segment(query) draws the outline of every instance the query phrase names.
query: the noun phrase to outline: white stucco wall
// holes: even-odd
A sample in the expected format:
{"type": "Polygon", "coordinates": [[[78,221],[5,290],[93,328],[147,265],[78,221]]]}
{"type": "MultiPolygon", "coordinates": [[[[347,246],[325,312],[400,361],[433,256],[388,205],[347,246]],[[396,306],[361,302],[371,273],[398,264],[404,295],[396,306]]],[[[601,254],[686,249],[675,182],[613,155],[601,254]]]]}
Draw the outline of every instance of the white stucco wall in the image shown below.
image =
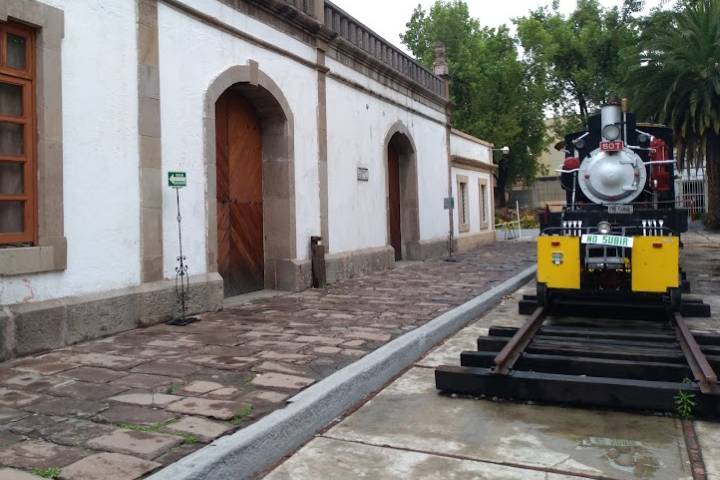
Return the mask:
{"type": "MultiPolygon", "coordinates": [[[[188,187],[181,192],[183,215],[183,243],[191,274],[206,272],[207,213],[205,209],[206,182],[204,167],[204,143],[203,118],[205,93],[215,78],[233,66],[247,64],[250,59],[258,62],[259,68],[276,83],[285,96],[294,117],[294,143],[296,230],[297,257],[301,259],[309,258],[309,236],[320,234],[317,128],[316,111],[317,74],[315,70],[256,46],[235,36],[221,31],[160,3],[159,11],[160,84],[161,96],[163,179],[171,169],[188,171],[188,187]]],[[[194,0],[187,3],[237,28],[271,42],[313,61],[315,53],[313,49],[214,0],[194,0]]],[[[178,250],[174,192],[166,187],[163,192],[164,261],[166,277],[174,276],[175,258],[178,250]]]]}
{"type": "MultiPolygon", "coordinates": [[[[447,170],[446,133],[443,125],[357,89],[330,77],[327,82],[328,178],[330,253],[338,253],[387,245],[387,174],[385,164],[385,139],[392,126],[400,120],[410,133],[416,148],[421,241],[443,237],[447,227],[447,216],[442,203],[447,191],[447,170]],[[357,167],[369,168],[369,182],[357,181],[357,167]]],[[[443,121],[445,115],[400,94],[329,58],[327,64],[331,71],[347,79],[361,84],[408,107],[443,121]]]]}
{"type": "MultiPolygon", "coordinates": [[[[139,285],[140,281],[137,92],[136,7],[135,1],[78,0],[44,0],[66,12],[62,63],[63,73],[64,223],[68,244],[67,271],[0,278],[0,305],[44,300],[139,285]]],[[[164,185],[168,170],[187,171],[189,186],[181,191],[184,248],[191,274],[206,273],[207,224],[203,118],[206,91],[215,78],[229,68],[255,60],[283,93],[294,118],[294,154],[296,243],[298,259],[308,259],[310,235],[321,235],[317,129],[317,71],[202,22],[161,2],[158,7],[162,144],[162,175],[164,274],[172,279],[178,250],[174,191],[164,185]]],[[[448,183],[445,113],[391,89],[332,59],[326,60],[331,72],[390,99],[406,109],[329,77],[327,83],[328,167],[330,254],[387,245],[385,140],[390,127],[402,121],[416,147],[421,240],[445,239],[448,219],[443,203],[448,183]],[[369,168],[370,182],[357,182],[357,166],[369,168]]],[[[311,62],[315,62],[315,49],[216,0],[184,0],[186,4],[250,34],[279,46],[311,62]]],[[[462,140],[450,142],[458,152],[478,149],[462,140]]]]}
{"type": "Polygon", "coordinates": [[[0,305],[42,300],[130,286],[139,283],[139,189],[138,185],[136,13],[135,2],[96,0],[44,0],[48,4],[65,11],[65,34],[62,47],[62,79],[64,226],[68,246],[67,269],[62,272],[4,277],[0,277],[0,305]]]}
{"type": "Polygon", "coordinates": [[[453,167],[451,170],[452,180],[452,194],[455,199],[454,220],[454,235],[467,235],[483,231],[487,231],[487,227],[481,230],[480,201],[480,191],[479,180],[484,179],[487,183],[485,205],[487,212],[488,225],[489,229],[494,229],[493,194],[491,189],[490,174],[478,171],[453,167]],[[468,232],[460,233],[459,228],[460,200],[458,193],[458,176],[465,176],[468,180],[468,202],[469,224],[470,228],[468,232]]]}
{"type": "Polygon", "coordinates": [[[480,141],[475,141],[465,136],[459,135],[456,133],[451,133],[451,155],[457,156],[478,161],[489,164],[492,164],[492,148],[491,146],[480,141]]]}

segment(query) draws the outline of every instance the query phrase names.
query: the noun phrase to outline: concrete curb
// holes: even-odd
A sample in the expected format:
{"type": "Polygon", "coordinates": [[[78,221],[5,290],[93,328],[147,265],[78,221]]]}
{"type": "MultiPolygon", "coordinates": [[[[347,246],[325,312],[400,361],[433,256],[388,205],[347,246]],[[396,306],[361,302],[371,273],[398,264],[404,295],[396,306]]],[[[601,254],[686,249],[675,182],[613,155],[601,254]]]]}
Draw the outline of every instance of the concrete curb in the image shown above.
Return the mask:
{"type": "Polygon", "coordinates": [[[426,324],[395,339],[352,364],[338,371],[291,398],[287,406],[268,415],[252,425],[233,434],[222,438],[152,475],[148,480],[235,480],[246,479],[270,467],[308,441],[318,432],[411,365],[435,345],[496,305],[504,295],[513,292],[530,280],[537,269],[533,265],[468,302],[445,313],[426,324]]]}

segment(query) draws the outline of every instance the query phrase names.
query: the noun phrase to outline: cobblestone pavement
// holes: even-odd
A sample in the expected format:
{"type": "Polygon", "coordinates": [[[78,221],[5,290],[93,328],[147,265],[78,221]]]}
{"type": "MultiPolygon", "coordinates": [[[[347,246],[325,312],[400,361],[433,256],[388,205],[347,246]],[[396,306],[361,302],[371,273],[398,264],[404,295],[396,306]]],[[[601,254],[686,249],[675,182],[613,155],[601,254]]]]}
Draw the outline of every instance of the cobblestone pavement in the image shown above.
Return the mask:
{"type": "Polygon", "coordinates": [[[26,473],[56,475],[69,480],[137,479],[204,446],[209,441],[244,427],[285,404],[285,399],[409,330],[478,295],[533,263],[535,251],[533,243],[499,243],[459,256],[457,264],[436,260],[411,264],[342,282],[328,288],[258,300],[220,312],[201,315],[201,321],[185,327],[161,325],[132,331],[0,365],[0,480],[37,478],[26,473]]]}

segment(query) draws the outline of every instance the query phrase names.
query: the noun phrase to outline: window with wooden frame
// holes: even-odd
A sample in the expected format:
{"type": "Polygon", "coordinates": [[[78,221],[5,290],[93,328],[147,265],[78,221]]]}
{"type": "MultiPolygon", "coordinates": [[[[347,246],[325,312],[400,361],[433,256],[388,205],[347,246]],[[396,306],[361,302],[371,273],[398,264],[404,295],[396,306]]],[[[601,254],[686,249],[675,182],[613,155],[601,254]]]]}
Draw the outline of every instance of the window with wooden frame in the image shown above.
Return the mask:
{"type": "Polygon", "coordinates": [[[460,233],[468,232],[470,228],[469,221],[468,187],[468,178],[464,176],[458,176],[457,186],[458,190],[458,225],[460,233]]]}
{"type": "Polygon", "coordinates": [[[36,197],[35,99],[35,70],[34,51],[35,35],[32,29],[20,24],[8,22],[0,22],[0,245],[17,244],[34,244],[37,240],[36,197]]]}
{"type": "Polygon", "coordinates": [[[485,229],[489,228],[488,199],[488,184],[487,180],[483,179],[479,179],[478,183],[479,189],[479,201],[480,223],[480,229],[485,229]]]}

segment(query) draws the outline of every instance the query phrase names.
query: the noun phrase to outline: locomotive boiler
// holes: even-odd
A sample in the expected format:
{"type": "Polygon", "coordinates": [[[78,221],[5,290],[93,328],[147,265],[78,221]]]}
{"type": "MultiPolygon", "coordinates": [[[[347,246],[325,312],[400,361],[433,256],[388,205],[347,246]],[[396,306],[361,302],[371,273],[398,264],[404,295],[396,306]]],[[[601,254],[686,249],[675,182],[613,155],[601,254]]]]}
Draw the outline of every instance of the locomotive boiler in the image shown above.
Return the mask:
{"type": "Polygon", "coordinates": [[[679,258],[681,245],[680,235],[687,230],[687,210],[675,206],[675,167],[672,130],[662,125],[639,124],[632,113],[627,111],[626,102],[613,101],[603,106],[598,114],[590,117],[586,130],[566,135],[564,144],[565,160],[559,176],[568,201],[561,212],[550,212],[548,208],[540,216],[541,233],[537,240],[537,294],[540,305],[547,305],[557,296],[604,296],[629,299],[642,298],[660,300],[676,309],[680,306],[683,281],[679,258]]]}

